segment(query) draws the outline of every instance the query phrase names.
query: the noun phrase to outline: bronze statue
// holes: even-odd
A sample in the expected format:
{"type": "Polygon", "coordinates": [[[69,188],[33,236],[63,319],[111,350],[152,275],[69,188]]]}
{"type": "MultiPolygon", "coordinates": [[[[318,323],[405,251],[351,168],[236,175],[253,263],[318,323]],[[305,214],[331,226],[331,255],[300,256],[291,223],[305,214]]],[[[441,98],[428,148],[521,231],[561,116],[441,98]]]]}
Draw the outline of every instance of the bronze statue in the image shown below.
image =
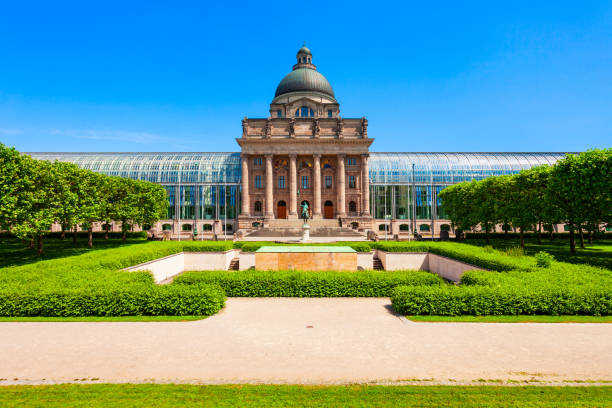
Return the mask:
{"type": "Polygon", "coordinates": [[[308,202],[303,202],[301,208],[302,206],[302,209],[301,214],[303,219],[307,221],[309,218],[309,207],[307,203],[308,202]]]}

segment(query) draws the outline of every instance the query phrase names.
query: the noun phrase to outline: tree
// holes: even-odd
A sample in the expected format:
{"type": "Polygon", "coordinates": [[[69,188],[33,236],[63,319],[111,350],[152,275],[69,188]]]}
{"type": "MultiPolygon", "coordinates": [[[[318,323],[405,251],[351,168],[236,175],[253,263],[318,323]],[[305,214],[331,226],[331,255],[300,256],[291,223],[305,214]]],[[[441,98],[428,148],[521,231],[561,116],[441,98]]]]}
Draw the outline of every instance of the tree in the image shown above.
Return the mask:
{"type": "Polygon", "coordinates": [[[499,184],[497,178],[491,177],[478,181],[472,181],[474,212],[474,216],[485,232],[485,240],[488,245],[490,242],[490,236],[489,232],[492,226],[494,227],[499,221],[499,215],[496,209],[496,201],[495,197],[499,194],[500,190],[499,184]]]}
{"type": "Polygon", "coordinates": [[[79,221],[87,226],[88,234],[88,247],[93,248],[93,223],[99,221],[103,215],[102,192],[102,187],[107,177],[103,175],[86,170],[81,170],[81,183],[84,193],[80,198],[78,205],[79,209],[79,221]]]}
{"type": "Polygon", "coordinates": [[[144,181],[135,181],[135,192],[137,200],[136,204],[138,211],[134,221],[141,226],[145,224],[153,225],[159,220],[165,217],[168,204],[166,190],[160,185],[144,181]]]}
{"type": "MultiPolygon", "coordinates": [[[[81,179],[83,172],[79,167],[71,163],[61,162],[53,163],[54,170],[57,174],[58,180],[59,209],[60,213],[58,221],[61,225],[62,230],[61,237],[63,240],[65,236],[65,227],[71,227],[77,225],[80,221],[80,203],[84,194],[81,179]]],[[[72,238],[76,243],[76,230],[72,238]]]]}
{"type": "Polygon", "coordinates": [[[454,227],[460,230],[469,230],[477,224],[474,213],[474,204],[473,183],[467,182],[464,182],[449,186],[440,191],[439,196],[441,198],[443,207],[454,227]]]}
{"type": "Polygon", "coordinates": [[[612,217],[612,200],[610,190],[612,183],[612,149],[586,151],[578,155],[567,154],[565,158],[556,163],[551,170],[549,181],[549,187],[547,191],[547,199],[555,208],[555,212],[559,214],[559,219],[568,225],[570,236],[570,253],[575,255],[575,229],[581,230],[583,225],[590,223],[598,225],[603,222],[608,222],[612,217]]]}
{"type": "Polygon", "coordinates": [[[131,227],[139,219],[138,196],[136,189],[137,182],[133,180],[119,177],[111,177],[110,181],[112,194],[112,202],[109,203],[108,211],[111,219],[121,221],[122,231],[122,239],[125,243],[127,232],[131,227]]]}
{"type": "Polygon", "coordinates": [[[20,204],[21,194],[33,185],[33,178],[32,167],[26,164],[26,159],[16,149],[7,147],[0,142],[0,229],[9,230],[11,226],[18,222],[17,217],[20,213],[18,211],[20,204]]]}
{"type": "Polygon", "coordinates": [[[537,208],[538,192],[539,187],[538,183],[537,172],[530,170],[524,170],[508,179],[508,197],[507,195],[508,204],[505,208],[506,214],[513,226],[519,229],[520,239],[520,245],[523,250],[525,246],[524,239],[524,232],[529,229],[533,229],[534,225],[539,221],[537,208]]]}
{"type": "Polygon", "coordinates": [[[38,161],[22,155],[22,163],[26,168],[25,172],[29,174],[30,183],[22,189],[15,192],[16,203],[14,220],[10,227],[11,233],[22,239],[36,239],[38,256],[43,253],[43,239],[45,234],[49,232],[52,224],[60,219],[59,178],[52,164],[46,161],[38,161]]]}

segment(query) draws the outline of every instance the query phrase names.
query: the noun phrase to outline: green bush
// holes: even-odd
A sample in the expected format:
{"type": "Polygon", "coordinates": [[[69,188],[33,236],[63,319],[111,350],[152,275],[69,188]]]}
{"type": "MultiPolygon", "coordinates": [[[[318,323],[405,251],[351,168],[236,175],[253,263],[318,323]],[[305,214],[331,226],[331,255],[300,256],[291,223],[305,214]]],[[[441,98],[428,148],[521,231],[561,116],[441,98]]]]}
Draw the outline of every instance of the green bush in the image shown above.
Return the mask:
{"type": "Polygon", "coordinates": [[[554,257],[546,252],[542,251],[537,252],[534,256],[536,260],[536,265],[541,268],[546,268],[550,267],[552,262],[554,259],[554,257]]]}
{"type": "Polygon", "coordinates": [[[219,287],[212,285],[184,286],[155,286],[136,285],[124,287],[101,287],[94,291],[86,287],[79,289],[54,289],[42,292],[0,291],[0,316],[58,316],[62,317],[77,316],[165,315],[199,315],[206,316],[214,314],[224,307],[225,297],[224,293],[219,287]]]}
{"type": "Polygon", "coordinates": [[[237,241],[239,242],[234,242],[234,247],[242,249],[242,251],[247,252],[255,252],[263,246],[305,246],[303,245],[312,246],[348,246],[352,248],[357,252],[371,252],[372,247],[370,242],[345,242],[323,243],[301,244],[292,244],[272,242],[262,241],[241,242],[237,241]]]}
{"type": "Polygon", "coordinates": [[[392,291],[391,300],[394,308],[398,313],[406,315],[444,315],[448,316],[471,315],[479,316],[492,315],[612,315],[612,295],[610,291],[602,288],[576,286],[568,288],[560,287],[546,289],[533,289],[525,286],[513,287],[472,286],[458,287],[448,285],[439,287],[415,286],[399,286],[392,291]]]}
{"type": "Polygon", "coordinates": [[[369,271],[347,272],[315,272],[293,271],[250,271],[188,272],[176,278],[173,285],[188,285],[215,284],[220,286],[228,296],[233,297],[384,297],[389,296],[393,288],[399,285],[443,285],[443,279],[431,273],[422,271],[369,271]]]}

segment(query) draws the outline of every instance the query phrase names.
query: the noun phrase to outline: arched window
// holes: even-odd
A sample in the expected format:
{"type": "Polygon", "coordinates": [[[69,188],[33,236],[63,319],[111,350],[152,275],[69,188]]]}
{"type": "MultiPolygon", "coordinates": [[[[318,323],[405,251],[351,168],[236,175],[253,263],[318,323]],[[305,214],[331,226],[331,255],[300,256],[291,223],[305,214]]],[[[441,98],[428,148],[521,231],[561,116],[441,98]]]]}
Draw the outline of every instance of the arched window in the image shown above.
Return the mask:
{"type": "Polygon", "coordinates": [[[172,225],[170,224],[163,224],[162,229],[164,231],[171,231],[172,229],[172,225]]]}
{"type": "Polygon", "coordinates": [[[386,224],[380,224],[378,227],[379,231],[387,231],[389,230],[389,226],[386,224]]]}
{"type": "Polygon", "coordinates": [[[296,110],[295,116],[298,117],[314,117],[314,111],[308,107],[306,106],[302,106],[302,107],[296,110]]]}
{"type": "Polygon", "coordinates": [[[260,201],[256,201],[254,204],[254,212],[257,213],[261,213],[262,211],[262,203],[260,201]]]}
{"type": "Polygon", "coordinates": [[[226,224],[225,227],[225,231],[229,232],[233,231],[233,225],[229,224],[226,224]]]}
{"type": "Polygon", "coordinates": [[[259,228],[260,224],[259,222],[253,222],[252,225],[253,228],[259,228]]]}
{"type": "Polygon", "coordinates": [[[145,231],[147,231],[151,229],[151,225],[147,224],[143,224],[142,226],[142,230],[145,231]]]}
{"type": "Polygon", "coordinates": [[[450,225],[446,224],[442,224],[441,226],[440,224],[440,230],[443,231],[450,231],[450,225]]]}
{"type": "Polygon", "coordinates": [[[421,224],[419,227],[419,231],[430,231],[430,226],[427,224],[421,224]]]}
{"type": "Polygon", "coordinates": [[[192,229],[192,225],[188,224],[183,224],[182,227],[182,231],[191,231],[192,229]]]}
{"type": "Polygon", "coordinates": [[[400,224],[399,229],[401,231],[409,231],[409,225],[407,224],[400,224]]]}
{"type": "Polygon", "coordinates": [[[353,229],[357,229],[359,225],[357,222],[352,222],[351,224],[351,228],[353,229]]]}
{"type": "Polygon", "coordinates": [[[356,202],[352,201],[350,201],[349,204],[349,212],[353,213],[357,212],[357,206],[356,202]]]}
{"type": "MultiPolygon", "coordinates": [[[[112,229],[112,225],[107,223],[106,223],[102,225],[102,230],[105,231],[111,231],[112,229]]],[[[68,227],[64,230],[70,230],[70,228],[68,227]]]]}
{"type": "Polygon", "coordinates": [[[202,230],[205,231],[212,231],[213,228],[212,224],[203,224],[202,226],[202,230]]]}

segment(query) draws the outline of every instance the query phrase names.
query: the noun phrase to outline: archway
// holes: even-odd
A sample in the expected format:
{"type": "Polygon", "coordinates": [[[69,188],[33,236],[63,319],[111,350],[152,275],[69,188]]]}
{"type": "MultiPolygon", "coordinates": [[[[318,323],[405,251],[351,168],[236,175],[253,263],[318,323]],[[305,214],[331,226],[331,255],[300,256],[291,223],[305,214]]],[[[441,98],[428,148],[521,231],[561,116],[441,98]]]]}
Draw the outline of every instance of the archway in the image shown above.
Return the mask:
{"type": "Polygon", "coordinates": [[[286,219],[287,217],[287,209],[286,202],[282,200],[277,203],[277,218],[280,219],[286,219]]]}
{"type": "Polygon", "coordinates": [[[333,219],[334,217],[334,212],[333,205],[332,201],[329,201],[329,200],[324,203],[324,218],[329,219],[333,219]]]}

